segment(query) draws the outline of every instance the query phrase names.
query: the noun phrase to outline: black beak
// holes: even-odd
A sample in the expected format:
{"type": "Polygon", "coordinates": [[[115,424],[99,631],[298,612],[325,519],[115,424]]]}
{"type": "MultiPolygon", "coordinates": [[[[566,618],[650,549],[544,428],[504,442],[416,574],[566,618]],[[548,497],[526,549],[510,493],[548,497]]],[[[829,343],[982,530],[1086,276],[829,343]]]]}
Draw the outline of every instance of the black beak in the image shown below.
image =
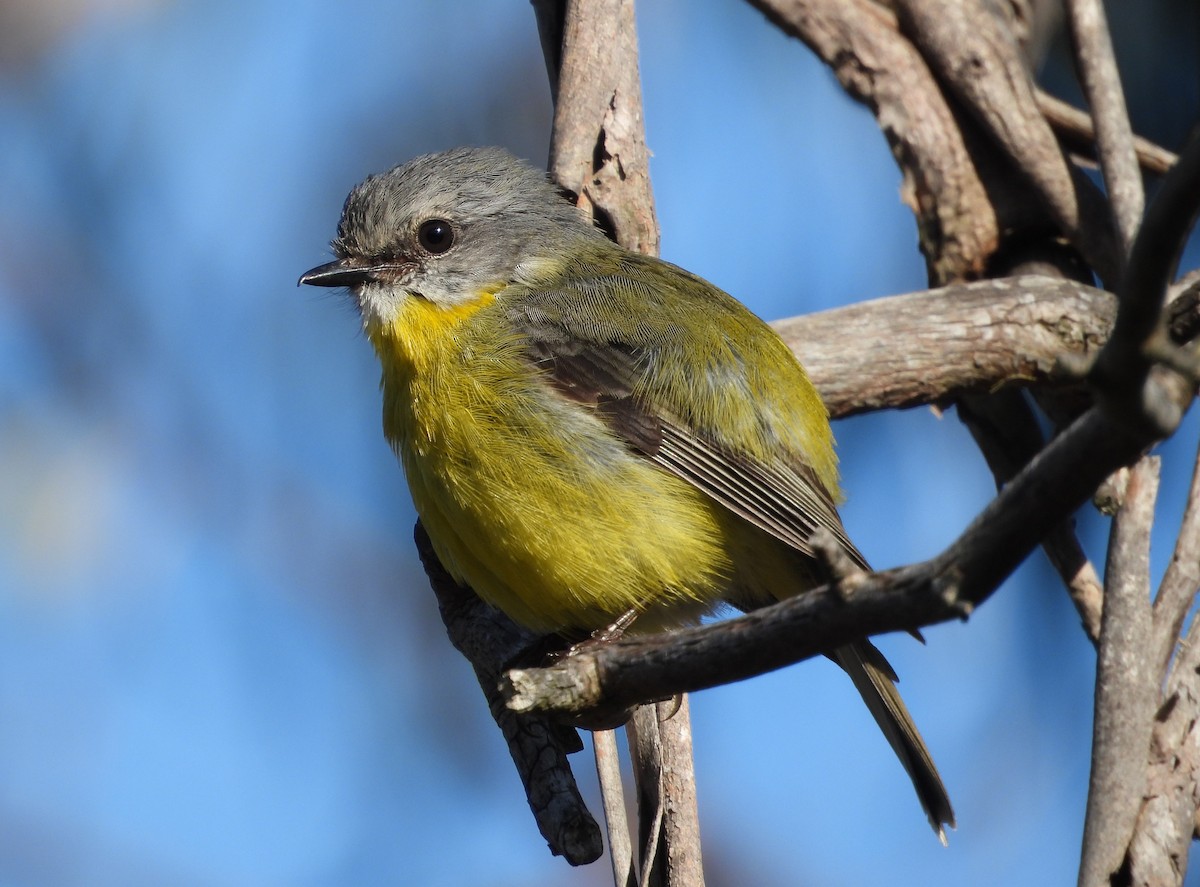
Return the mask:
{"type": "Polygon", "coordinates": [[[310,285],[326,287],[351,287],[364,282],[371,278],[375,269],[367,266],[357,266],[344,259],[327,263],[313,268],[303,274],[299,279],[297,285],[310,285]]]}

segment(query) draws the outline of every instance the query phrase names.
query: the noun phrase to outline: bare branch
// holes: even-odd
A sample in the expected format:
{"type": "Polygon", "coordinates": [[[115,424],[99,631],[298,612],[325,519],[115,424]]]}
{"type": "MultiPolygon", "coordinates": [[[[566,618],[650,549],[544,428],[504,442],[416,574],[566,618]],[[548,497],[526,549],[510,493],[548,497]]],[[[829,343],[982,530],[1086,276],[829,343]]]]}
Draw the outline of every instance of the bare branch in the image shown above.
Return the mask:
{"type": "Polygon", "coordinates": [[[899,0],[895,3],[902,30],[910,36],[943,82],[1011,162],[1011,168],[1031,184],[1060,231],[1077,246],[1090,264],[1106,280],[1116,280],[1118,269],[1112,260],[1112,232],[1088,211],[1092,204],[1102,204],[1085,179],[1073,171],[1037,105],[1028,68],[1011,29],[977,0],[899,0]]]}
{"type": "Polygon", "coordinates": [[[1000,222],[960,124],[920,53],[899,33],[894,14],[869,0],[750,0],[766,17],[786,33],[804,41],[831,68],[849,94],[872,109],[905,178],[903,194],[916,216],[922,251],[930,267],[930,280],[946,281],[980,277],[1000,242],[1000,222]]]}
{"type": "MultiPolygon", "coordinates": [[[[885,408],[900,408],[951,401],[969,393],[989,393],[1008,386],[1061,386],[1074,384],[1077,378],[1061,365],[1066,355],[1091,356],[1108,340],[1116,310],[1116,297],[1111,293],[1058,278],[1027,276],[986,280],[860,302],[835,309],[776,321],[772,324],[803,363],[834,418],[885,408]]],[[[1176,344],[1188,342],[1200,335],[1200,284],[1171,303],[1168,309],[1169,339],[1176,344]]]]}
{"type": "Polygon", "coordinates": [[[1130,884],[1181,884],[1200,803],[1200,621],[1194,620],[1185,641],[1180,647],[1157,714],[1151,745],[1146,797],[1139,816],[1125,866],[1130,884]]]}
{"type": "Polygon", "coordinates": [[[1079,884],[1083,887],[1107,886],[1125,857],[1145,791],[1147,758],[1161,672],[1157,671],[1146,654],[1151,645],[1149,547],[1158,484],[1159,458],[1146,456],[1130,472],[1123,503],[1114,520],[1106,572],[1105,595],[1097,673],[1092,762],[1079,884]]]}
{"type": "Polygon", "coordinates": [[[505,738],[540,831],[554,854],[563,856],[572,866],[594,862],[604,850],[599,827],[583,803],[566,755],[583,747],[574,730],[548,718],[515,715],[505,704],[498,691],[498,679],[504,668],[536,646],[539,641],[475,596],[471,590],[458,585],[443,568],[421,523],[416,523],[415,543],[433,589],[451,642],[471,662],[492,713],[505,738]]]}
{"type": "Polygon", "coordinates": [[[625,801],[615,730],[598,730],[593,733],[593,746],[609,843],[609,852],[615,887],[638,887],[637,871],[633,860],[632,845],[626,812],[625,801]]]}
{"type": "Polygon", "coordinates": [[[886,407],[903,407],[950,400],[967,393],[989,393],[1004,385],[1063,384],[1074,380],[1059,366],[1064,354],[1092,355],[1106,339],[1115,313],[1115,299],[1110,293],[1061,279],[1031,276],[988,280],[862,302],[832,310],[779,321],[772,324],[801,359],[834,417],[886,407]]]}
{"type": "Polygon", "coordinates": [[[1075,607],[1086,635],[1094,644],[1098,642],[1104,597],[1102,585],[1093,565],[1082,548],[1072,526],[1073,522],[1054,529],[1042,543],[1048,558],[1067,586],[1068,593],[1075,607]]]}
{"type": "Polygon", "coordinates": [[[1189,668],[1176,670],[1168,688],[1167,698],[1160,707],[1153,735],[1151,760],[1146,784],[1148,797],[1140,812],[1122,873],[1127,875],[1122,882],[1132,885],[1179,885],[1183,883],[1192,836],[1194,819],[1200,799],[1198,777],[1200,771],[1200,676],[1194,660],[1189,668]]]}
{"type": "MultiPolygon", "coordinates": [[[[1098,161],[1096,146],[1096,129],[1090,114],[1038,88],[1035,95],[1038,106],[1060,140],[1072,154],[1098,161]]],[[[1140,136],[1134,136],[1133,143],[1139,165],[1145,172],[1160,176],[1166,174],[1178,159],[1176,154],[1140,136]]]]}
{"type": "MultiPolygon", "coordinates": [[[[659,234],[649,176],[649,154],[645,141],[633,0],[592,0],[553,5],[543,2],[535,4],[547,60],[555,97],[555,115],[548,168],[559,184],[569,189],[616,241],[627,248],[652,255],[658,254],[659,234]],[[562,33],[557,67],[553,63],[553,36],[562,33]]],[[[642,883],[671,887],[699,887],[703,884],[699,822],[691,760],[691,737],[686,698],[669,724],[660,724],[656,707],[643,705],[626,725],[638,788],[642,883]]],[[[614,877],[621,883],[621,867],[614,855],[614,877]]]]}
{"type": "MultiPolygon", "coordinates": [[[[1045,438],[1028,402],[1019,391],[1007,390],[988,396],[965,396],[957,400],[958,415],[967,426],[993,472],[999,489],[1043,449],[1045,438]]],[[[1094,644],[1099,638],[1103,592],[1094,568],[1083,551],[1073,529],[1073,521],[1069,520],[1054,528],[1043,541],[1043,547],[1050,562],[1059,573],[1075,606],[1086,634],[1094,644]]]]}
{"type": "Polygon", "coordinates": [[[1144,207],[1144,195],[1132,132],[1105,14],[1100,0],[1067,0],[1067,8],[1075,50],[1073,54],[1095,123],[1098,152],[1123,257],[1128,257],[1141,221],[1144,207]]]}
{"type": "Polygon", "coordinates": [[[553,45],[553,32],[561,30],[558,77],[551,77],[557,99],[550,149],[550,172],[559,183],[575,193],[619,243],[633,250],[658,255],[659,237],[649,176],[649,153],[645,143],[633,0],[597,0],[568,3],[561,23],[553,17],[563,7],[545,3],[535,4],[544,47],[553,45]]]}
{"type": "Polygon", "coordinates": [[[692,743],[689,701],[685,694],[680,699],[639,706],[626,728],[632,754],[636,756],[634,771],[637,778],[639,821],[642,834],[639,843],[645,850],[646,858],[641,861],[642,871],[641,883],[663,887],[691,887],[704,884],[694,770],[691,751],[692,743]]]}
{"type": "MultiPolygon", "coordinates": [[[[1180,643],[1155,719],[1141,809],[1121,868],[1129,884],[1181,884],[1200,803],[1200,622],[1194,619],[1186,640],[1180,643]]],[[[1195,553],[1200,549],[1200,457],[1198,453],[1187,506],[1173,556],[1153,607],[1153,646],[1141,656],[1154,675],[1167,667],[1170,654],[1176,648],[1183,619],[1200,589],[1200,564],[1195,553]]]]}

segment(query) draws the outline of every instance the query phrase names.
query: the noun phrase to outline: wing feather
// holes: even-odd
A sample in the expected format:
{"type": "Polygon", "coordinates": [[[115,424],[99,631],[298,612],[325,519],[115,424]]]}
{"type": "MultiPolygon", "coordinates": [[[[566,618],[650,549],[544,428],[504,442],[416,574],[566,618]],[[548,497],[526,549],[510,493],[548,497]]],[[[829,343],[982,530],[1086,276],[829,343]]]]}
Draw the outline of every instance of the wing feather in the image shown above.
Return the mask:
{"type": "MultiPolygon", "coordinates": [[[[857,564],[869,570],[864,558],[849,540],[837,512],[834,494],[821,480],[811,464],[795,451],[756,457],[750,447],[717,438],[684,417],[691,414],[686,405],[663,403],[652,395],[664,389],[649,382],[647,374],[668,364],[689,374],[691,390],[706,393],[705,386],[724,385],[751,391],[738,348],[712,349],[702,356],[688,354],[680,329],[668,315],[656,326],[595,323],[595,301],[606,293],[630,291],[628,280],[584,280],[521,302],[521,316],[514,318],[527,339],[530,356],[562,395],[594,409],[612,431],[633,450],[690,483],[724,507],[760,529],[806,555],[813,555],[809,540],[818,527],[830,530],[857,564]],[[590,304],[592,311],[585,319],[579,306],[590,304]]],[[[698,278],[687,277],[723,298],[707,308],[745,313],[735,318],[743,334],[775,336],[768,328],[757,333],[757,322],[743,307],[698,278]]],[[[763,415],[789,415],[788,409],[763,410],[763,415]]],[[[793,368],[800,383],[809,385],[798,365],[793,368]]],[[[671,266],[658,263],[653,268],[679,271],[671,266]]]]}

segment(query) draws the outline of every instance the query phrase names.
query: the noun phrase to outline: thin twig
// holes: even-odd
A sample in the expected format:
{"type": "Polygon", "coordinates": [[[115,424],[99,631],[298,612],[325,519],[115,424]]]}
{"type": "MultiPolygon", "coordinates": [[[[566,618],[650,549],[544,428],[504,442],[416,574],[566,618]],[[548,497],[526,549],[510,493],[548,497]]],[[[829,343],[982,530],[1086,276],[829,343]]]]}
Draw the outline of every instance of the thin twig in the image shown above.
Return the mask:
{"type": "Polygon", "coordinates": [[[625,729],[633,765],[637,803],[639,857],[637,865],[640,872],[639,887],[660,887],[668,875],[668,863],[663,823],[667,802],[664,793],[662,774],[662,754],[655,705],[650,703],[637,706],[625,729]]]}
{"type": "MultiPolygon", "coordinates": [[[[1044,444],[1044,437],[1031,407],[1019,391],[1003,391],[986,397],[967,396],[957,401],[957,414],[967,426],[989,465],[999,489],[1005,484],[1039,452],[1044,444]]],[[[1094,568],[1084,552],[1073,529],[1073,521],[1069,520],[1054,528],[1043,541],[1043,547],[1050,562],[1059,573],[1075,606],[1085,632],[1094,644],[1099,638],[1103,591],[1094,568]]]]}
{"type": "Polygon", "coordinates": [[[609,838],[609,852],[615,887],[637,887],[638,881],[636,868],[634,862],[615,730],[598,730],[593,733],[593,746],[607,834],[609,838]]]}
{"type": "Polygon", "coordinates": [[[1104,10],[1100,0],[1067,0],[1067,8],[1075,50],[1073,55],[1095,124],[1098,153],[1112,209],[1116,232],[1122,247],[1122,255],[1128,257],[1144,211],[1144,193],[1134,144],[1134,140],[1104,10]]]}
{"type": "MultiPolygon", "coordinates": [[[[1078,154],[1097,161],[1095,126],[1091,116],[1086,112],[1040,89],[1035,89],[1035,97],[1039,108],[1060,139],[1073,154],[1078,154]]],[[[1143,137],[1134,135],[1134,150],[1141,168],[1146,172],[1158,176],[1165,175],[1178,160],[1176,154],[1143,137]]]]}

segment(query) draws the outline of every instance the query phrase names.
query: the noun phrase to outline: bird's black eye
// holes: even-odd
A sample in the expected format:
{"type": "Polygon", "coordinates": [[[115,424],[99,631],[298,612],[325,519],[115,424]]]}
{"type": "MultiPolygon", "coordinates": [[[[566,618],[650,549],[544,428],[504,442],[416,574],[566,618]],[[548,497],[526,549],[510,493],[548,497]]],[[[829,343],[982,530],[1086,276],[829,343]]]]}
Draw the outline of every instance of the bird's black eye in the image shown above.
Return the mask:
{"type": "Polygon", "coordinates": [[[444,253],[452,247],[454,242],[454,232],[450,223],[440,219],[431,219],[422,223],[417,232],[418,240],[421,247],[429,253],[436,255],[444,253]]]}

